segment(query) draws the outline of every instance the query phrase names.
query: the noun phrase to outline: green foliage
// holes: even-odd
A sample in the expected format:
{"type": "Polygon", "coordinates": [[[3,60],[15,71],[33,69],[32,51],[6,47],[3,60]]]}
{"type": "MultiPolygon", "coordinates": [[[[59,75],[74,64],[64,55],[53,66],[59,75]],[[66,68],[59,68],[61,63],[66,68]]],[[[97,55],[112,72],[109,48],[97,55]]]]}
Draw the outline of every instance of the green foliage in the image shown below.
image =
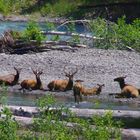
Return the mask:
{"type": "Polygon", "coordinates": [[[61,16],[68,15],[66,14],[73,12],[71,11],[76,10],[77,6],[75,3],[76,3],[75,1],[65,0],[59,0],[55,3],[46,3],[46,5],[42,7],[41,11],[42,15],[47,15],[47,14],[55,16],[61,16]]]}
{"type": "Polygon", "coordinates": [[[90,26],[92,30],[94,36],[102,38],[98,40],[95,40],[94,45],[95,47],[107,49],[110,48],[123,49],[127,49],[125,48],[130,47],[136,50],[140,51],[140,47],[139,49],[140,43],[140,39],[139,41],[140,35],[140,19],[137,19],[132,22],[132,24],[127,24],[125,21],[125,16],[123,17],[118,19],[118,21],[116,24],[105,20],[105,19],[98,18],[94,20],[90,23],[90,26]]]}
{"type": "Polygon", "coordinates": [[[18,0],[0,0],[0,12],[1,12],[5,15],[7,15],[13,13],[17,13],[21,12],[23,8],[26,8],[34,4],[35,1],[34,0],[28,1],[30,0],[22,0],[22,2],[18,0]]]}
{"type": "Polygon", "coordinates": [[[7,0],[0,0],[0,12],[1,12],[5,15],[7,15],[9,13],[11,9],[10,5],[9,0],[5,1],[7,0]]]}
{"type": "Polygon", "coordinates": [[[53,103],[54,105],[56,101],[54,97],[50,94],[39,98],[37,101],[37,106],[42,110],[47,108],[51,108],[49,107],[53,106],[53,103]]]}
{"type": "Polygon", "coordinates": [[[118,36],[118,37],[122,44],[126,45],[124,46],[129,46],[139,51],[140,51],[140,19],[137,19],[132,22],[132,24],[126,24],[125,20],[125,16],[123,17],[118,19],[117,25],[115,30],[118,36]]]}
{"type": "Polygon", "coordinates": [[[55,24],[51,22],[47,22],[46,25],[48,30],[55,30],[56,29],[55,24]]]}
{"type": "Polygon", "coordinates": [[[45,38],[45,37],[41,32],[41,30],[39,26],[36,22],[29,22],[27,26],[27,27],[23,33],[23,39],[25,39],[27,41],[36,40],[38,44],[40,44],[42,40],[43,41],[45,38]]]}
{"type": "Polygon", "coordinates": [[[2,90],[0,94],[0,104],[5,105],[7,104],[7,85],[6,87],[4,83],[1,85],[2,89],[2,90]]]}
{"type": "Polygon", "coordinates": [[[53,35],[51,39],[53,41],[59,41],[60,40],[60,36],[58,35],[53,35]]]}
{"type": "Polygon", "coordinates": [[[120,140],[121,140],[121,135],[119,135],[120,133],[120,129],[117,128],[120,127],[122,125],[121,122],[117,121],[117,122],[113,120],[112,116],[112,112],[110,111],[111,112],[107,112],[101,117],[97,115],[92,118],[95,124],[96,128],[96,129],[93,135],[94,135],[94,139],[100,139],[102,140],[107,139],[111,139],[112,137],[113,135],[115,139],[120,140]]]}
{"type": "Polygon", "coordinates": [[[0,139],[3,140],[17,140],[18,138],[17,133],[16,135],[17,131],[18,125],[16,121],[12,118],[12,114],[10,110],[7,108],[5,106],[0,115],[5,115],[5,117],[1,118],[0,121],[0,139]]]}
{"type": "MultiPolygon", "coordinates": [[[[57,106],[55,100],[54,100],[52,95],[48,95],[44,97],[42,97],[37,101],[40,109],[41,110],[40,114],[40,118],[34,119],[34,124],[32,130],[34,132],[43,132],[39,137],[41,138],[39,139],[44,139],[47,137],[48,140],[54,140],[52,139],[61,140],[59,139],[66,140],[78,140],[76,139],[96,140],[100,139],[101,140],[107,140],[112,138],[120,140],[120,125],[112,119],[112,114],[113,113],[109,112],[102,116],[102,117],[97,115],[92,118],[92,122],[94,122],[95,127],[91,126],[91,121],[80,118],[77,118],[74,114],[73,115],[69,109],[64,107],[65,106],[60,106],[55,110],[50,110],[52,106],[57,106]],[[74,122],[75,125],[68,127],[68,122],[74,122]],[[62,113],[63,115],[67,115],[67,119],[62,118],[62,113]],[[47,108],[46,109],[46,110],[43,109],[47,108]]],[[[32,137],[35,138],[35,133],[32,133],[32,137]]]]}

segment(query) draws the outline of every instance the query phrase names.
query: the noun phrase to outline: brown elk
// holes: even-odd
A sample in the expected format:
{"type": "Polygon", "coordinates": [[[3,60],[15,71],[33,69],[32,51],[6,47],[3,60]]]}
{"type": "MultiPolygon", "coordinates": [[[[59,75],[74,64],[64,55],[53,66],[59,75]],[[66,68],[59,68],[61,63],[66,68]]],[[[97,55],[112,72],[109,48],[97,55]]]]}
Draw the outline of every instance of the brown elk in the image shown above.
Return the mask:
{"type": "Polygon", "coordinates": [[[81,93],[84,87],[83,88],[82,82],[85,82],[82,80],[78,80],[74,81],[76,82],[73,87],[73,91],[75,102],[78,102],[79,104],[79,101],[82,101],[82,97],[81,93]]]}
{"type": "Polygon", "coordinates": [[[48,85],[49,90],[51,91],[55,90],[60,91],[64,91],[71,90],[73,87],[73,79],[74,75],[78,72],[78,70],[77,66],[75,71],[71,73],[69,71],[69,73],[65,71],[65,66],[64,68],[64,72],[66,77],[67,77],[69,78],[64,80],[58,79],[60,80],[55,80],[51,81],[48,85]]]}
{"type": "Polygon", "coordinates": [[[16,74],[9,74],[4,76],[0,76],[0,84],[5,84],[6,85],[13,86],[17,84],[18,84],[20,72],[21,70],[21,68],[18,68],[14,67],[14,68],[16,72],[16,74]]]}
{"type": "Polygon", "coordinates": [[[84,96],[91,95],[99,95],[101,92],[102,90],[102,86],[103,88],[104,84],[97,84],[98,87],[88,88],[83,88],[82,92],[81,92],[84,96]]]}
{"type": "Polygon", "coordinates": [[[85,88],[82,84],[81,82],[84,82],[81,80],[77,80],[74,86],[73,85],[73,89],[75,101],[76,103],[79,99],[82,100],[82,96],[81,95],[87,96],[87,95],[91,96],[89,95],[99,95],[101,93],[102,89],[102,88],[104,85],[105,84],[99,85],[101,84],[97,84],[98,87],[89,88],[85,88]]]}
{"type": "Polygon", "coordinates": [[[115,96],[118,98],[118,97],[122,97],[131,98],[129,97],[135,98],[139,96],[139,88],[138,90],[135,86],[127,84],[126,85],[124,78],[125,80],[126,76],[122,77],[119,77],[114,79],[114,81],[118,82],[120,86],[121,90],[121,93],[117,95],[119,96],[115,96]]]}
{"type": "Polygon", "coordinates": [[[25,90],[23,89],[33,90],[37,90],[38,89],[43,90],[42,83],[40,77],[41,74],[43,74],[42,70],[36,70],[36,71],[32,69],[32,70],[36,77],[36,80],[31,79],[25,80],[22,81],[20,85],[21,85],[21,89],[22,89],[25,90]]]}

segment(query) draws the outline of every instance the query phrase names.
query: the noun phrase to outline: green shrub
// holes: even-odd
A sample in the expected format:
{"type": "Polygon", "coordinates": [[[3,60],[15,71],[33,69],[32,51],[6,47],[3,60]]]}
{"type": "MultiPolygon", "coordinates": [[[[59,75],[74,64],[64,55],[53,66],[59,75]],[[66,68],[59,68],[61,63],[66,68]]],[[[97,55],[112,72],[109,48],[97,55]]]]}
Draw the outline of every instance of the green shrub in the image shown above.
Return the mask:
{"type": "Polygon", "coordinates": [[[5,106],[0,115],[5,115],[5,117],[1,118],[0,121],[0,139],[3,140],[17,140],[18,138],[17,133],[18,125],[16,121],[12,118],[12,114],[10,110],[7,108],[5,106]]]}
{"type": "Polygon", "coordinates": [[[9,0],[5,1],[6,0],[0,0],[0,12],[1,12],[5,15],[9,14],[11,10],[11,9],[10,5],[9,0]]]}
{"type": "Polygon", "coordinates": [[[125,44],[123,45],[131,47],[133,48],[139,51],[140,51],[140,19],[137,19],[132,22],[132,24],[126,24],[125,19],[125,17],[121,17],[123,18],[119,18],[117,24],[119,26],[115,26],[118,28],[116,28],[116,32],[118,35],[118,37],[122,44],[125,44]]]}
{"type": "Polygon", "coordinates": [[[45,37],[41,32],[41,30],[39,26],[36,22],[29,22],[27,26],[27,27],[23,33],[23,34],[22,38],[26,40],[27,41],[36,40],[38,44],[39,43],[40,45],[41,41],[42,41],[46,38],[45,37]]]}
{"type": "Polygon", "coordinates": [[[7,85],[6,87],[4,83],[1,85],[2,89],[2,90],[0,94],[0,105],[6,105],[7,103],[7,85]]]}
{"type": "MultiPolygon", "coordinates": [[[[40,113],[40,117],[35,119],[34,118],[34,123],[32,131],[35,132],[42,132],[42,134],[40,138],[43,139],[47,138],[49,140],[54,140],[52,139],[61,140],[59,139],[66,140],[78,140],[76,139],[96,140],[100,139],[101,140],[107,140],[112,138],[117,139],[119,140],[121,135],[120,130],[120,125],[119,123],[114,121],[112,117],[112,113],[111,112],[107,112],[106,114],[102,116],[98,116],[98,115],[93,117],[92,120],[93,121],[95,126],[91,126],[91,121],[80,118],[77,118],[74,114],[73,115],[69,109],[64,107],[65,106],[60,106],[58,107],[55,100],[53,99],[52,95],[48,95],[44,97],[42,97],[38,100],[38,104],[40,108],[41,112],[40,113]],[[59,108],[59,111],[48,111],[51,107],[53,107],[56,106],[59,108]],[[67,126],[68,122],[72,122],[76,124],[70,127],[67,126]],[[64,118],[60,115],[64,114],[68,116],[68,118],[64,118]],[[47,111],[42,111],[46,108],[47,108],[47,111]]],[[[35,138],[35,134],[34,132],[32,136],[35,138]]]]}
{"type": "Polygon", "coordinates": [[[132,24],[127,24],[125,21],[125,16],[123,17],[118,19],[117,23],[113,23],[105,20],[105,19],[98,18],[94,20],[90,23],[90,26],[92,30],[93,34],[94,35],[103,39],[99,40],[95,40],[94,42],[94,46],[100,48],[109,49],[107,48],[116,49],[125,49],[128,47],[130,47],[138,51],[140,51],[140,47],[139,49],[140,43],[140,19],[137,19],[132,22],[132,24]]]}

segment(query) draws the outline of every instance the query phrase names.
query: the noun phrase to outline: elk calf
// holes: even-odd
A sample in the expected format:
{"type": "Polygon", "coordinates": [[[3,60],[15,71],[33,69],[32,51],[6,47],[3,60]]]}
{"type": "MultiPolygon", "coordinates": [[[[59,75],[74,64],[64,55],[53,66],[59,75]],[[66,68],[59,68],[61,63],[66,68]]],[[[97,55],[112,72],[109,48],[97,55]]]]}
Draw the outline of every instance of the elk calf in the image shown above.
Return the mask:
{"type": "Polygon", "coordinates": [[[31,79],[27,80],[23,80],[20,85],[21,85],[21,89],[35,90],[39,89],[43,90],[41,79],[40,80],[40,75],[43,74],[42,70],[38,71],[40,70],[37,71],[36,69],[36,71],[32,69],[32,70],[36,77],[36,80],[31,79]]]}
{"type": "Polygon", "coordinates": [[[6,85],[13,86],[17,84],[18,84],[20,72],[21,70],[21,68],[18,68],[14,67],[14,68],[16,72],[16,74],[11,74],[3,76],[0,76],[0,84],[4,84],[3,83],[6,85]]]}
{"type": "Polygon", "coordinates": [[[132,85],[126,84],[124,78],[125,80],[126,76],[122,77],[119,77],[114,79],[114,81],[118,82],[120,86],[121,90],[121,93],[117,95],[119,96],[115,96],[118,97],[122,97],[131,98],[129,97],[135,98],[139,96],[139,89],[138,89],[132,85]]]}
{"type": "Polygon", "coordinates": [[[63,80],[59,79],[61,80],[55,80],[51,81],[48,85],[49,90],[51,91],[55,90],[60,91],[64,91],[71,90],[73,86],[73,78],[75,74],[76,74],[78,70],[76,66],[76,70],[75,71],[71,73],[69,71],[69,73],[65,71],[65,66],[64,68],[64,72],[66,77],[68,77],[68,81],[67,79],[63,80]]]}

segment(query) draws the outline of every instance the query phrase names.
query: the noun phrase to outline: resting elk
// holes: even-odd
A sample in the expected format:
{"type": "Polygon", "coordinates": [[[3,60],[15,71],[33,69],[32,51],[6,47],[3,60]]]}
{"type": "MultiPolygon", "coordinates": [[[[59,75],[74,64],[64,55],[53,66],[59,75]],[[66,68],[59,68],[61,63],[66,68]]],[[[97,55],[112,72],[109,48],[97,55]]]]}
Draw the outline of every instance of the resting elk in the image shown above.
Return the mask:
{"type": "Polygon", "coordinates": [[[64,72],[66,77],[68,77],[68,79],[61,80],[61,79],[51,81],[48,85],[49,90],[52,91],[54,90],[59,91],[64,91],[71,90],[73,87],[73,79],[74,75],[78,72],[78,70],[77,66],[75,71],[70,73],[71,72],[66,72],[65,67],[64,68],[64,72]]]}
{"type": "Polygon", "coordinates": [[[81,82],[84,82],[81,80],[77,80],[73,88],[74,95],[75,101],[76,103],[77,101],[77,99],[81,101],[82,99],[82,95],[86,96],[90,95],[88,96],[93,95],[99,95],[101,93],[102,89],[102,86],[103,88],[104,84],[99,85],[101,84],[97,84],[98,87],[88,88],[84,87],[81,82]]]}
{"type": "Polygon", "coordinates": [[[21,68],[18,68],[14,67],[14,68],[16,72],[16,74],[9,74],[4,76],[0,76],[0,84],[5,84],[6,85],[13,86],[17,84],[18,84],[20,72],[21,72],[21,68]]]}
{"type": "Polygon", "coordinates": [[[81,92],[84,96],[90,95],[88,96],[93,95],[99,95],[101,93],[102,89],[102,86],[103,88],[104,84],[100,85],[101,84],[97,84],[98,87],[88,88],[83,88],[81,92]]]}
{"type": "Polygon", "coordinates": [[[118,97],[122,97],[131,98],[129,97],[135,98],[139,96],[139,88],[138,90],[135,86],[127,84],[126,85],[124,78],[125,80],[126,76],[122,77],[118,77],[113,80],[117,82],[118,82],[120,86],[121,90],[121,93],[117,95],[119,96],[115,96],[118,97]]]}
{"type": "Polygon", "coordinates": [[[43,74],[42,70],[33,70],[32,68],[33,73],[35,74],[36,80],[30,79],[27,80],[23,80],[20,85],[21,85],[21,89],[22,89],[25,90],[23,89],[33,90],[37,90],[38,89],[43,90],[42,83],[41,78],[40,80],[40,75],[43,74]]]}

